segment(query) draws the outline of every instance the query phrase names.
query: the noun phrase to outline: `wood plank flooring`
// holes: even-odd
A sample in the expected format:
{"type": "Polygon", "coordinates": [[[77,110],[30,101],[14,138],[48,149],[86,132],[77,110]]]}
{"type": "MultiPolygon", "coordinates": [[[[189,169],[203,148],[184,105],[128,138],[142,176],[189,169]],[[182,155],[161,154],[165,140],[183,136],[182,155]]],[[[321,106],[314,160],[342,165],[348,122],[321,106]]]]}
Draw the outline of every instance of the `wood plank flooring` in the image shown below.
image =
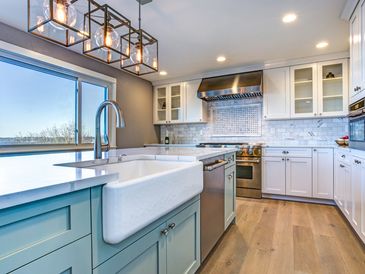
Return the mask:
{"type": "Polygon", "coordinates": [[[365,250],[348,225],[334,206],[263,199],[261,200],[238,198],[237,203],[237,213],[236,224],[231,226],[211,255],[198,272],[204,274],[233,274],[237,273],[258,274],[324,273],[333,274],[365,274],[365,250]]]}

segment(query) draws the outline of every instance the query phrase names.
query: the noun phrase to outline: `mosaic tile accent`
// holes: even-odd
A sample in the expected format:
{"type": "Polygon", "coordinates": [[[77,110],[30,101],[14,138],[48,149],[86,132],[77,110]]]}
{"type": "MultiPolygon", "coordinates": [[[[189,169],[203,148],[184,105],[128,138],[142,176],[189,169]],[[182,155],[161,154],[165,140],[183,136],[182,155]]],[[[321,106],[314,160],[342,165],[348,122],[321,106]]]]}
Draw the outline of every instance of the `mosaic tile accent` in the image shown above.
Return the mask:
{"type": "Polygon", "coordinates": [[[272,145],[306,145],[310,146],[325,145],[335,145],[334,140],[344,135],[348,135],[348,118],[342,118],[303,119],[293,120],[267,121],[262,119],[262,98],[224,101],[208,102],[208,124],[166,125],[160,127],[161,143],[167,134],[172,143],[185,144],[196,144],[202,142],[261,142],[272,145]]]}

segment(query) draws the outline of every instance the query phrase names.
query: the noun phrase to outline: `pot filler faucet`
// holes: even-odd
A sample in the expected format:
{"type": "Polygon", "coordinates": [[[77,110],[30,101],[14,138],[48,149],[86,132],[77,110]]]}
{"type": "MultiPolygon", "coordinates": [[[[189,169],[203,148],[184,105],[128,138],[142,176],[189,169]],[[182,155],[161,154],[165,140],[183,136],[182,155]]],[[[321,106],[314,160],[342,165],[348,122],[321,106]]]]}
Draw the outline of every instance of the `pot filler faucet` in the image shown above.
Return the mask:
{"type": "MultiPolygon", "coordinates": [[[[105,100],[105,101],[101,103],[97,110],[95,120],[95,133],[94,154],[94,158],[97,159],[101,159],[102,157],[102,144],[101,139],[100,126],[101,114],[103,110],[107,108],[107,106],[112,106],[116,114],[116,127],[119,128],[124,128],[125,126],[125,122],[123,114],[120,107],[117,102],[110,100],[105,100]]],[[[107,145],[106,143],[107,151],[109,148],[109,139],[107,135],[106,134],[107,145]]]]}

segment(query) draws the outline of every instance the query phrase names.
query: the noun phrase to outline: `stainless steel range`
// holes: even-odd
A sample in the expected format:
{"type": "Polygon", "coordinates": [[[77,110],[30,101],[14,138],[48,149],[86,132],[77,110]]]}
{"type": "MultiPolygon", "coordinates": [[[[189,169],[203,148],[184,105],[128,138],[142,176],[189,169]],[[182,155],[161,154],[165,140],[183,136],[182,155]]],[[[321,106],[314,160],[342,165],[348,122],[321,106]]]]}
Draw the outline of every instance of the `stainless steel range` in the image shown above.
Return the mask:
{"type": "Polygon", "coordinates": [[[235,147],[239,149],[236,153],[236,192],[237,197],[260,198],[262,197],[262,178],[261,174],[262,170],[261,166],[262,164],[261,160],[262,154],[262,145],[264,144],[258,143],[202,143],[197,146],[200,147],[235,147]]]}

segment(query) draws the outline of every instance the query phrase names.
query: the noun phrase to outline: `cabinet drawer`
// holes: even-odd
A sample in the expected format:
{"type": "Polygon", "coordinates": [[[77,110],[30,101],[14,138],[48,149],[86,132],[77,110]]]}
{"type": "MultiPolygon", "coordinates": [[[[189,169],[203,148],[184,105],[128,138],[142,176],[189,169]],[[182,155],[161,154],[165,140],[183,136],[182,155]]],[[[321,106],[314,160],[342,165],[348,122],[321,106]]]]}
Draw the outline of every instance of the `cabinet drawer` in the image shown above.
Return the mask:
{"type": "Polygon", "coordinates": [[[337,149],[335,152],[335,161],[341,162],[346,164],[350,164],[350,157],[351,159],[350,155],[349,151],[348,151],[341,149],[337,149]]]}
{"type": "Polygon", "coordinates": [[[90,233],[90,190],[84,190],[69,194],[55,197],[31,203],[10,208],[0,211],[0,273],[8,272],[30,262],[78,239],[90,233]]]}
{"type": "Polygon", "coordinates": [[[228,168],[236,164],[236,155],[235,153],[231,153],[229,154],[225,154],[224,156],[224,160],[228,161],[227,166],[226,164],[225,168],[228,168]]]}
{"type": "Polygon", "coordinates": [[[44,274],[91,274],[91,237],[87,236],[75,242],[53,252],[45,256],[10,273],[15,274],[27,274],[31,273],[44,274]]]}
{"type": "Polygon", "coordinates": [[[297,157],[303,157],[308,158],[312,157],[312,149],[310,148],[295,148],[289,147],[291,148],[283,147],[273,147],[271,148],[264,148],[263,153],[264,156],[271,157],[297,157]]]}

